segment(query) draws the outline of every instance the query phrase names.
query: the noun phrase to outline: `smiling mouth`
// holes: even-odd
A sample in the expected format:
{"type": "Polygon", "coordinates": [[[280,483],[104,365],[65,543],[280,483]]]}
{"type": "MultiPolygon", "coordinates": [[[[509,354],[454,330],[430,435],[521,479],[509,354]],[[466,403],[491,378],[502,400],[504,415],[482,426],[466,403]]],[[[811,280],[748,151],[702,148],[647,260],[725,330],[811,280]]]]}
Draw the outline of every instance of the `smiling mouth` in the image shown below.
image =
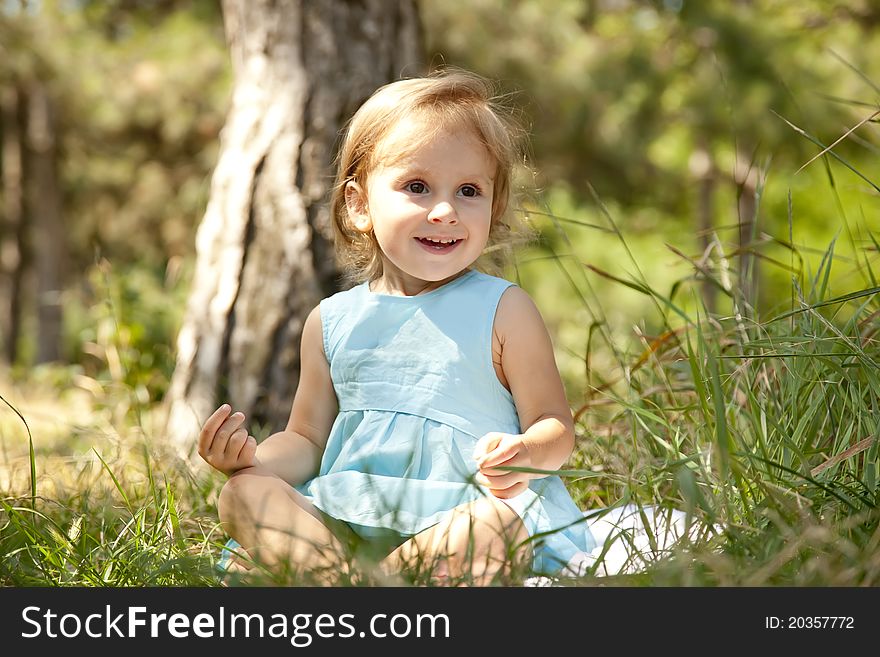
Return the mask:
{"type": "Polygon", "coordinates": [[[458,243],[462,241],[461,239],[444,238],[440,239],[422,238],[418,237],[414,239],[425,248],[430,251],[440,253],[451,251],[458,243]]]}

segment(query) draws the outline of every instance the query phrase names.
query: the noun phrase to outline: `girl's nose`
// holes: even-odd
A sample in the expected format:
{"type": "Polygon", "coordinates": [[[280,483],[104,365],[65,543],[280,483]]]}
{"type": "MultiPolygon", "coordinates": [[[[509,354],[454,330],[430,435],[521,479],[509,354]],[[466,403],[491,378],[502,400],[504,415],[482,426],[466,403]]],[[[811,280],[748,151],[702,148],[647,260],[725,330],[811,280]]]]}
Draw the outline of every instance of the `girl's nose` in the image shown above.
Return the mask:
{"type": "Polygon", "coordinates": [[[455,210],[450,203],[444,201],[439,203],[433,207],[428,216],[428,220],[430,223],[441,224],[445,223],[452,224],[457,224],[457,215],[455,210]]]}

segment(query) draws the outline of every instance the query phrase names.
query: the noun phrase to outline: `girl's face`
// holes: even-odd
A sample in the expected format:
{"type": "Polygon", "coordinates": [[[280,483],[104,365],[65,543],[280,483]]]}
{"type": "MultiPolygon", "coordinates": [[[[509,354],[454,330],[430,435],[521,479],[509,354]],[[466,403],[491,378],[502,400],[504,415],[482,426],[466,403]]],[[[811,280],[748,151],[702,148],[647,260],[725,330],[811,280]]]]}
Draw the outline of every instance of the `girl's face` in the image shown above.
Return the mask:
{"type": "MultiPolygon", "coordinates": [[[[394,294],[414,295],[438,287],[465,271],[481,254],[488,240],[491,217],[495,163],[483,145],[470,132],[444,130],[415,151],[386,165],[380,164],[369,173],[365,191],[358,183],[350,183],[346,189],[346,201],[349,214],[357,229],[366,232],[373,230],[383,257],[383,274],[373,285],[373,290],[394,294]]],[[[397,144],[403,147],[424,128],[422,123],[412,121],[395,129],[382,144],[383,153],[393,153],[397,144]]]]}

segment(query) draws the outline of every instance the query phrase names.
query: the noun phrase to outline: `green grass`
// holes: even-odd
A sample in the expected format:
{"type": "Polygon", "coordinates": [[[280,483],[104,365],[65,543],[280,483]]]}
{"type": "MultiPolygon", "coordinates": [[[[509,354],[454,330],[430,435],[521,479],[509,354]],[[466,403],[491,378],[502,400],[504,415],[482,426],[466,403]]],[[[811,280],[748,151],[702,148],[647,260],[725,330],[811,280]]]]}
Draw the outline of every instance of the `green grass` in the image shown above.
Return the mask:
{"type": "MultiPolygon", "coordinates": [[[[689,271],[666,295],[655,290],[610,214],[598,229],[619,239],[634,274],[611,272],[550,252],[549,259],[592,316],[583,353],[583,396],[570,399],[577,419],[578,447],[562,476],[582,510],[628,503],[684,510],[699,533],[636,574],[599,578],[594,572],[565,584],[639,586],[728,586],[880,586],[880,514],[878,510],[880,387],[880,302],[873,260],[880,249],[867,227],[847,226],[849,254],[843,258],[834,242],[813,259],[809,250],[778,238],[748,246],[768,267],[781,266],[792,276],[790,289],[773,292],[759,305],[746,298],[736,283],[732,248],[716,251],[713,261],[695,262],[676,250],[689,271]],[[600,284],[636,292],[651,301],[651,331],[639,325],[634,341],[611,326],[596,290],[600,284]],[[724,309],[709,316],[698,293],[705,278],[718,290],[724,309]],[[860,283],[836,293],[832,267],[846,267],[846,280],[860,283]],[[767,250],[782,243],[789,264],[767,250]]],[[[222,583],[213,566],[225,539],[217,524],[216,500],[223,478],[203,468],[191,469],[160,444],[160,408],[129,383],[156,376],[127,370],[145,361],[132,352],[122,370],[99,381],[69,367],[20,377],[19,401],[5,399],[0,419],[3,459],[0,482],[0,586],[217,586],[222,583]],[[29,419],[79,417],[53,429],[44,422],[32,430],[29,419]],[[59,391],[88,390],[88,402],[75,404],[59,391]]],[[[355,586],[387,584],[368,560],[352,559],[334,583],[355,586]]],[[[314,583],[314,574],[287,572],[252,577],[251,582],[314,583]]],[[[397,583],[428,584],[425,564],[416,564],[397,583]]],[[[115,316],[108,326],[119,326],[118,339],[131,352],[124,316],[115,316]]],[[[519,569],[498,583],[520,584],[530,573],[519,569]]],[[[117,348],[112,330],[100,342],[105,354],[117,348]]],[[[556,221],[557,242],[569,239],[556,221]]]]}
{"type": "MultiPolygon", "coordinates": [[[[567,584],[672,585],[880,585],[880,513],[878,509],[878,402],[880,395],[877,288],[872,287],[829,298],[826,283],[834,258],[830,247],[804,295],[799,291],[794,309],[761,320],[753,310],[722,316],[689,315],[667,298],[657,301],[668,321],[665,332],[624,365],[626,374],[617,382],[609,372],[605,385],[596,385],[578,412],[579,448],[563,475],[582,509],[631,502],[685,510],[701,527],[714,527],[638,574],[608,578],[589,575],[567,584]]],[[[4,452],[11,453],[10,435],[19,441],[19,475],[19,495],[7,490],[0,501],[0,583],[7,586],[209,586],[221,584],[212,566],[224,539],[217,527],[215,501],[222,480],[205,470],[192,471],[150,442],[143,427],[131,421],[158,412],[150,405],[126,415],[129,423],[101,448],[56,462],[46,450],[34,449],[25,417],[8,404],[7,411],[19,428],[4,422],[4,452]]],[[[336,583],[355,585],[387,584],[360,561],[336,583]]],[[[271,581],[310,583],[308,574],[283,573],[271,581]]],[[[427,583],[417,565],[407,582],[427,583]]],[[[519,583],[529,573],[520,572],[502,583],[519,583]]],[[[113,399],[102,399],[100,406],[112,407],[113,399]]]]}
{"type": "Polygon", "coordinates": [[[644,585],[833,585],[868,586],[880,584],[878,477],[880,371],[878,287],[872,265],[878,244],[862,225],[863,243],[849,242],[852,257],[837,259],[834,242],[823,253],[812,276],[802,270],[810,256],[789,242],[790,264],[769,258],[760,244],[748,248],[772,266],[781,266],[791,273],[791,290],[773,294],[758,309],[729,278],[729,256],[699,263],[672,249],[691,265],[691,271],[665,295],[652,288],[610,214],[604,215],[630,259],[631,276],[622,276],[584,263],[581,280],[566,261],[570,284],[595,308],[597,282],[636,291],[651,299],[655,338],[641,338],[639,349],[625,348],[606,326],[592,326],[585,361],[588,383],[585,402],[576,412],[581,432],[579,463],[609,475],[604,482],[593,478],[580,495],[582,506],[628,500],[687,510],[704,526],[721,528],[720,534],[696,545],[685,545],[668,559],[633,579],[644,585]],[[697,290],[706,278],[722,293],[728,309],[709,317],[697,290]],[[832,294],[832,267],[845,262],[847,279],[861,279],[862,286],[842,294],[832,294]],[[588,365],[603,358],[616,366],[596,373],[588,365]]]}

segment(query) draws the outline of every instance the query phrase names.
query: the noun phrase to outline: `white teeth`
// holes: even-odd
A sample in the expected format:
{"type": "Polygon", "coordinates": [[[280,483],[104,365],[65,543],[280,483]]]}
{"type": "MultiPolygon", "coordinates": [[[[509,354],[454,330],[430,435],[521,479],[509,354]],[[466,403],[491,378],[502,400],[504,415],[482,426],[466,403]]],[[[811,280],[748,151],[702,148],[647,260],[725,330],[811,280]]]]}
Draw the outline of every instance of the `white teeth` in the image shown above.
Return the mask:
{"type": "Polygon", "coordinates": [[[426,237],[425,240],[435,243],[445,244],[452,243],[456,241],[456,239],[446,238],[442,239],[438,239],[426,237]]]}

